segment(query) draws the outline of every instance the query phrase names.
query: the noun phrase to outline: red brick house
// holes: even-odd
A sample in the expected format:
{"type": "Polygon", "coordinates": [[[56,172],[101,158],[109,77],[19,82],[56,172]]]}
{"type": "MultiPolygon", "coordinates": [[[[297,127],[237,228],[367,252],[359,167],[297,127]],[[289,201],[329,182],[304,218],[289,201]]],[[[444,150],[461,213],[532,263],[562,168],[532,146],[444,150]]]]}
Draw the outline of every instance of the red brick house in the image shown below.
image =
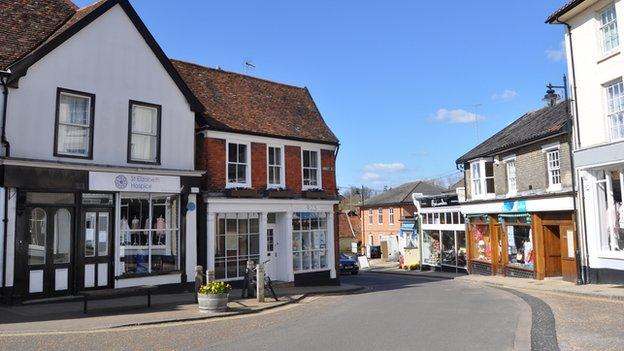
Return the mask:
{"type": "Polygon", "coordinates": [[[358,246],[362,244],[362,238],[360,218],[357,212],[353,211],[348,211],[341,211],[337,214],[338,220],[338,225],[339,247],[340,252],[351,253],[352,251],[352,244],[354,243],[358,246]]]}
{"type": "Polygon", "coordinates": [[[336,255],[338,243],[335,216],[338,200],[335,173],[335,163],[339,142],[322,118],[307,88],[302,88],[180,61],[172,60],[174,66],[205,108],[204,116],[208,123],[196,132],[196,165],[199,170],[206,171],[202,185],[204,205],[200,213],[205,213],[205,237],[198,239],[198,263],[214,271],[217,279],[234,281],[242,279],[246,261],[264,262],[268,260],[267,271],[273,280],[292,282],[298,285],[336,283],[336,255]]]}

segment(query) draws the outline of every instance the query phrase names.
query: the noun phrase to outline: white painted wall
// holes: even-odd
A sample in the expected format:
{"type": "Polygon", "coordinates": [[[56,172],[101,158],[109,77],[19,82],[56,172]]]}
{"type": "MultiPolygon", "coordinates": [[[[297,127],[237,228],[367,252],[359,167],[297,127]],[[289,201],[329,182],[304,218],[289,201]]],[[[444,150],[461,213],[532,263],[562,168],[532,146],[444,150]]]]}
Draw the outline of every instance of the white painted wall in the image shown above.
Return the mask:
{"type": "Polygon", "coordinates": [[[129,99],[162,105],[162,115],[161,168],[188,169],[194,168],[194,115],[190,110],[189,104],[120,6],[116,5],[32,66],[25,77],[20,80],[18,89],[10,89],[7,130],[11,147],[12,157],[67,161],[127,166],[128,113],[129,99]],[[96,95],[93,160],[71,159],[54,157],[54,130],[57,87],[87,92],[96,95]]]}
{"type": "MultiPolygon", "coordinates": [[[[609,55],[603,56],[600,41],[598,12],[614,1],[598,1],[593,5],[570,19],[562,18],[571,25],[575,65],[578,105],[578,114],[581,149],[610,142],[608,131],[608,122],[606,116],[606,101],[604,93],[603,84],[622,77],[624,73],[624,53],[620,53],[624,47],[624,1],[616,0],[615,6],[618,19],[619,41],[619,48],[609,55]]],[[[566,34],[565,42],[568,62],[568,76],[573,77],[571,65],[569,41],[566,34]]],[[[572,88],[570,94],[574,94],[572,88]]]]}

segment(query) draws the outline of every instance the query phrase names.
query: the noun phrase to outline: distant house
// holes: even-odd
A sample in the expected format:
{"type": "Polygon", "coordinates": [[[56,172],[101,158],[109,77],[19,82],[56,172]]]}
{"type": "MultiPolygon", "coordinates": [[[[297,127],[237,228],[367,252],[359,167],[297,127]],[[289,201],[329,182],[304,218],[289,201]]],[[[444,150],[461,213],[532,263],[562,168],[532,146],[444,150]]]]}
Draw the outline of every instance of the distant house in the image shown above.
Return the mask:
{"type": "Polygon", "coordinates": [[[368,249],[372,246],[382,246],[382,257],[386,259],[390,257],[397,259],[399,251],[399,244],[398,237],[400,229],[400,219],[413,217],[416,208],[412,199],[412,194],[415,193],[427,195],[436,194],[447,190],[442,187],[426,181],[415,181],[400,185],[384,192],[365,201],[360,208],[360,214],[363,239],[363,243],[368,249]]]}
{"type": "Polygon", "coordinates": [[[352,252],[352,244],[355,244],[359,246],[362,244],[361,221],[357,212],[353,211],[342,211],[337,214],[338,222],[339,248],[339,252],[352,252]]]}
{"type": "Polygon", "coordinates": [[[548,106],[525,114],[459,158],[456,163],[464,168],[466,201],[462,203],[461,209],[468,225],[468,268],[471,273],[494,274],[541,279],[545,277],[562,276],[565,280],[576,281],[574,219],[574,192],[572,186],[572,172],[570,158],[570,127],[569,102],[553,102],[548,106]]]}

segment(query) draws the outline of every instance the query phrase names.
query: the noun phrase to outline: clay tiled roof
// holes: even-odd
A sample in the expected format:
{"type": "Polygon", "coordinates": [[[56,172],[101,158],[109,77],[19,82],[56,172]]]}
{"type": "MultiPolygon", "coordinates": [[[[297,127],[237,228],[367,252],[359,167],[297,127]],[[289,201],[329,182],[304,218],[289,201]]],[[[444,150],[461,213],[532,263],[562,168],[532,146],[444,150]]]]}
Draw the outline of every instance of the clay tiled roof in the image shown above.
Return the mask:
{"type": "Polygon", "coordinates": [[[407,204],[413,204],[412,193],[420,193],[424,195],[440,194],[448,190],[447,189],[426,181],[415,181],[413,182],[405,183],[382,193],[367,200],[363,203],[362,207],[382,206],[386,205],[407,204]]]}
{"type": "Polygon", "coordinates": [[[77,7],[68,0],[1,0],[0,5],[0,49],[0,68],[5,69],[10,65],[29,53],[46,40],[69,20],[77,11],[77,7]]]}
{"type": "Polygon", "coordinates": [[[561,134],[566,133],[570,116],[568,110],[568,102],[564,101],[552,106],[548,106],[532,112],[527,113],[480,144],[456,160],[456,164],[461,164],[477,158],[493,156],[498,153],[540,139],[561,134]]]}
{"type": "Polygon", "coordinates": [[[177,60],[171,61],[187,84],[206,109],[205,116],[211,129],[280,137],[334,144],[338,144],[338,139],[325,123],[307,89],[279,83],[240,74],[207,67],[177,60]]]}

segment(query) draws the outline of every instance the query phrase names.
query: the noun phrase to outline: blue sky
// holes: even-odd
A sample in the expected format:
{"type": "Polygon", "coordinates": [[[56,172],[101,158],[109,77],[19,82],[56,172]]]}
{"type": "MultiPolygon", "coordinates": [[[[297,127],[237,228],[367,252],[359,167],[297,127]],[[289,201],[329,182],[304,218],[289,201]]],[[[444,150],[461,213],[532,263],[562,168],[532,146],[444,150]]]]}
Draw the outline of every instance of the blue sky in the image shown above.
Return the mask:
{"type": "MultiPolygon", "coordinates": [[[[132,4],[166,53],[171,57],[245,73],[244,62],[249,60],[257,67],[248,74],[291,84],[308,87],[326,121],[341,141],[337,167],[338,184],[343,187],[365,185],[378,189],[411,180],[438,177],[455,171],[455,159],[527,111],[541,107],[546,83],[560,84],[565,70],[565,59],[562,53],[563,27],[543,24],[547,15],[562,4],[564,0],[524,1],[372,1],[356,0],[274,1],[132,0],[132,4]],[[477,114],[477,128],[472,121],[477,114]]],[[[74,1],[81,7],[93,1],[74,1]]]]}

